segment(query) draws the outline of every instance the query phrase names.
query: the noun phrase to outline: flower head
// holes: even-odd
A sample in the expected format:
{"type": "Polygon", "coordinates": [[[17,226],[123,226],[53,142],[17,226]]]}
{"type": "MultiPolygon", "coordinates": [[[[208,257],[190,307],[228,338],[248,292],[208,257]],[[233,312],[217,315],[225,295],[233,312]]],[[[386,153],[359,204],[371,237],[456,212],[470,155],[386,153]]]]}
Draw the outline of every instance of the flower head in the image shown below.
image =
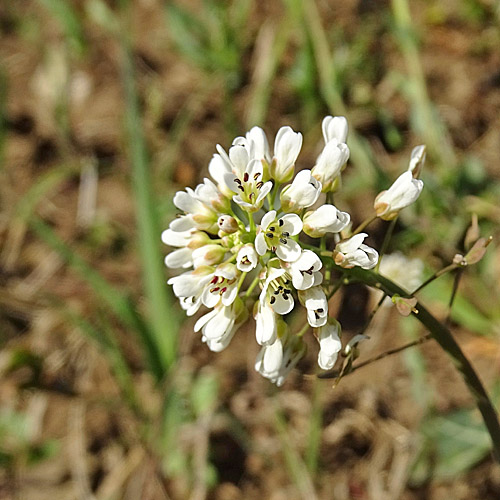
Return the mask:
{"type": "MultiPolygon", "coordinates": [[[[256,340],[261,348],[254,367],[258,372],[279,386],[306,352],[303,336],[308,328],[313,331],[319,343],[318,365],[323,369],[332,369],[341,349],[339,322],[329,316],[328,298],[336,291],[333,279],[323,279],[325,267],[329,278],[336,265],[345,268],[360,267],[368,270],[377,264],[378,252],[363,243],[368,234],[361,233],[342,240],[349,231],[350,215],[339,210],[331,203],[321,203],[323,191],[329,201],[332,192],[341,188],[340,177],[351,152],[346,144],[348,129],[346,118],[327,116],[322,125],[325,145],[313,168],[301,170],[294,176],[295,165],[302,145],[302,135],[285,126],[278,131],[271,152],[265,131],[255,126],[243,136],[235,138],[228,150],[218,145],[208,167],[211,179],[206,178],[194,189],[188,188],[175,194],[173,201],[180,213],[162,234],[162,241],[174,249],[164,258],[167,267],[181,271],[168,280],[183,310],[189,317],[202,311],[194,327],[210,350],[217,352],[226,348],[238,330],[253,310],[256,340]],[[295,334],[290,329],[296,315],[286,317],[301,307],[307,321],[306,328],[295,334]],[[337,243],[331,255],[326,248],[332,239],[337,243]],[[317,248],[304,235],[310,238],[323,238],[317,248]]],[[[423,187],[418,175],[425,158],[425,147],[414,148],[408,169],[390,188],[378,196],[374,207],[380,217],[389,220],[417,197],[423,187]]]]}

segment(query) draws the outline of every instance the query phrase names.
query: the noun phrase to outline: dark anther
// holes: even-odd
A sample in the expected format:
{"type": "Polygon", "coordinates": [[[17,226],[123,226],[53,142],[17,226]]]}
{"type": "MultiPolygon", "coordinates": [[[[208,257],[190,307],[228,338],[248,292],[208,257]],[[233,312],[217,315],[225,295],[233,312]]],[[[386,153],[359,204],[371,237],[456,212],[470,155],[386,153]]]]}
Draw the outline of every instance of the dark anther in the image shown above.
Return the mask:
{"type": "Polygon", "coordinates": [[[276,299],[276,297],[272,296],[271,295],[270,303],[271,305],[275,303],[276,299]]]}
{"type": "Polygon", "coordinates": [[[260,181],[256,184],[256,188],[258,189],[261,189],[264,183],[261,181],[260,181]]]}
{"type": "Polygon", "coordinates": [[[244,192],[244,188],[240,185],[237,186],[239,190],[240,189],[243,193],[244,192]]]}
{"type": "Polygon", "coordinates": [[[220,287],[215,287],[211,289],[210,292],[213,293],[214,293],[220,290],[220,287]]]}
{"type": "Polygon", "coordinates": [[[249,178],[249,176],[248,172],[245,172],[243,179],[244,182],[248,182],[249,178]]]}
{"type": "Polygon", "coordinates": [[[277,290],[273,292],[274,295],[278,295],[279,294],[279,290],[277,290]]]}
{"type": "Polygon", "coordinates": [[[221,295],[227,291],[227,287],[223,287],[220,291],[219,293],[221,294],[221,295]]]}
{"type": "Polygon", "coordinates": [[[275,231],[275,228],[276,227],[272,226],[268,228],[270,231],[275,231]]]}
{"type": "Polygon", "coordinates": [[[259,173],[254,174],[254,180],[257,180],[261,174],[262,173],[257,172],[259,173]]]}
{"type": "Polygon", "coordinates": [[[314,312],[316,319],[318,319],[321,317],[319,315],[316,311],[314,312]]]}
{"type": "Polygon", "coordinates": [[[283,226],[284,222],[281,218],[278,222],[280,227],[283,226]]]}
{"type": "Polygon", "coordinates": [[[317,312],[321,314],[324,312],[323,308],[319,308],[318,310],[317,308],[317,312]]]}
{"type": "Polygon", "coordinates": [[[266,236],[269,238],[273,238],[274,234],[272,232],[268,232],[267,234],[266,232],[266,236]]]}
{"type": "Polygon", "coordinates": [[[282,236],[285,237],[289,237],[289,232],[282,232],[282,236]]]}
{"type": "Polygon", "coordinates": [[[239,178],[235,178],[234,181],[235,182],[240,185],[241,185],[241,180],[239,178]]]}
{"type": "Polygon", "coordinates": [[[287,240],[284,238],[280,238],[280,242],[283,244],[287,244],[287,240]]]}

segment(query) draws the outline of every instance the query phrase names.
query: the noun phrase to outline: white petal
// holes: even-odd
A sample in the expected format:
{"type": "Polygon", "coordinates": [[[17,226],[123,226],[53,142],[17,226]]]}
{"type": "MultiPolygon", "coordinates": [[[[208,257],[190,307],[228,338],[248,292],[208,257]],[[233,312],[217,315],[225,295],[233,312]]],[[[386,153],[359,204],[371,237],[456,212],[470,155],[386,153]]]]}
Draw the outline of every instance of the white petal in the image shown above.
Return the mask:
{"type": "Polygon", "coordinates": [[[196,225],[191,215],[183,215],[173,220],[170,224],[170,229],[175,232],[185,232],[194,229],[196,225]]]}
{"type": "Polygon", "coordinates": [[[281,231],[287,231],[291,235],[296,235],[300,233],[302,229],[303,225],[302,221],[297,214],[286,214],[279,219],[283,221],[283,225],[281,227],[281,231]]]}
{"type": "Polygon", "coordinates": [[[267,247],[263,231],[256,235],[255,244],[255,248],[258,254],[262,256],[267,252],[267,247]]]}
{"type": "Polygon", "coordinates": [[[260,304],[259,306],[259,310],[256,317],[256,340],[261,345],[265,345],[275,342],[277,330],[277,325],[275,313],[269,306],[260,304]]]}
{"type": "Polygon", "coordinates": [[[276,210],[272,210],[268,212],[262,217],[261,224],[260,224],[263,231],[267,230],[267,229],[272,222],[276,219],[276,210]]]}
{"type": "Polygon", "coordinates": [[[347,138],[348,130],[348,124],[346,118],[342,116],[328,116],[323,119],[322,125],[322,129],[325,142],[326,143],[332,140],[334,140],[340,143],[345,143],[347,138]]]}
{"type": "Polygon", "coordinates": [[[185,268],[190,267],[193,263],[192,254],[192,250],[188,248],[181,248],[168,254],[165,258],[165,265],[170,268],[185,268]]]}
{"type": "Polygon", "coordinates": [[[277,244],[276,249],[276,255],[282,260],[286,262],[293,262],[299,258],[301,253],[301,248],[299,244],[294,240],[288,239],[286,244],[281,243],[281,242],[277,244]]]}

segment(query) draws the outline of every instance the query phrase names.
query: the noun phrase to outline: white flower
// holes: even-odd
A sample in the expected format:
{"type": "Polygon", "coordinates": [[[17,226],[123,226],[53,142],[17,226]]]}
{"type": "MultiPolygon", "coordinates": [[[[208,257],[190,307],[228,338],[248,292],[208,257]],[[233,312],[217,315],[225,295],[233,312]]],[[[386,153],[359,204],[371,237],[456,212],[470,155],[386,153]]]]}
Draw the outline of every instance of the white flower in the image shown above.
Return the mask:
{"type": "Polygon", "coordinates": [[[199,199],[195,192],[191,188],[186,188],[186,191],[180,191],[175,194],[173,201],[175,206],[187,214],[176,219],[170,224],[170,228],[175,231],[186,231],[195,228],[213,233],[217,233],[217,214],[214,209],[203,201],[199,199]]]}
{"type": "Polygon", "coordinates": [[[425,162],[426,156],[426,145],[420,145],[413,148],[409,164],[408,171],[412,172],[412,176],[415,178],[418,178],[425,162]]]}
{"type": "Polygon", "coordinates": [[[230,215],[224,214],[219,217],[217,222],[219,229],[219,237],[220,237],[226,234],[232,234],[238,231],[239,227],[237,222],[235,218],[230,215]]]}
{"type": "Polygon", "coordinates": [[[321,183],[312,176],[310,170],[301,170],[295,177],[292,183],[284,188],[280,193],[281,207],[284,212],[298,212],[305,208],[312,206],[317,200],[321,192],[321,183]]]}
{"type": "Polygon", "coordinates": [[[394,253],[384,255],[381,260],[379,270],[380,274],[388,278],[405,290],[409,292],[414,290],[420,286],[422,282],[422,274],[424,269],[424,265],[423,261],[417,258],[413,259],[409,259],[400,252],[396,252],[394,253]]]}
{"type": "MultiPolygon", "coordinates": [[[[247,164],[243,172],[233,173],[225,175],[225,181],[232,191],[238,193],[233,197],[233,201],[246,211],[250,212],[254,212],[260,209],[265,198],[272,188],[272,181],[263,182],[263,164],[258,160],[250,160],[247,164]]],[[[247,156],[245,148],[238,145],[231,148],[230,153],[235,150],[243,151],[245,156],[247,156]]]]}
{"type": "Polygon", "coordinates": [[[348,130],[348,126],[347,119],[342,116],[327,116],[323,119],[322,126],[322,130],[324,139],[326,144],[332,141],[339,143],[345,143],[347,138],[348,130]]]}
{"type": "Polygon", "coordinates": [[[342,345],[339,337],[340,329],[340,324],[334,319],[330,319],[328,323],[323,326],[316,329],[315,332],[320,346],[320,350],[318,356],[318,364],[322,370],[330,370],[335,365],[338,355],[342,348],[342,345]]]}
{"type": "Polygon", "coordinates": [[[271,165],[271,175],[277,182],[281,183],[289,181],[293,176],[295,163],[302,145],[302,134],[294,132],[292,128],[288,126],[286,126],[279,129],[275,139],[274,150],[274,156],[271,165]]]}
{"type": "Polygon", "coordinates": [[[196,268],[202,266],[208,266],[215,265],[221,263],[224,259],[225,254],[226,256],[227,249],[217,244],[207,244],[196,249],[192,252],[192,256],[193,266],[196,268]]]}
{"type": "Polygon", "coordinates": [[[194,332],[202,331],[202,339],[212,351],[218,352],[226,348],[236,331],[246,318],[247,312],[240,299],[239,299],[229,306],[225,306],[221,304],[216,307],[210,312],[199,318],[194,327],[194,332]]]}
{"type": "Polygon", "coordinates": [[[255,369],[263,376],[279,387],[282,385],[286,377],[295,366],[305,353],[306,347],[301,337],[291,336],[286,333],[277,338],[274,343],[264,346],[258,354],[255,365],[255,369]]]}
{"type": "Polygon", "coordinates": [[[314,238],[322,237],[328,232],[338,233],[344,229],[350,223],[350,215],[346,212],[339,211],[335,206],[328,204],[320,206],[317,210],[307,212],[303,219],[303,229],[306,234],[314,238]]]}
{"type": "Polygon", "coordinates": [[[238,291],[237,286],[237,281],[239,276],[239,272],[234,264],[220,264],[215,270],[213,277],[210,281],[208,286],[204,289],[202,296],[202,302],[205,306],[210,308],[215,307],[220,301],[224,306],[229,306],[235,300],[238,291]]]}
{"type": "Polygon", "coordinates": [[[336,264],[345,268],[350,268],[357,266],[366,269],[370,269],[376,266],[378,259],[378,254],[376,250],[362,243],[364,239],[368,236],[366,233],[359,233],[344,241],[337,244],[334,253],[334,259],[336,264]]]}
{"type": "Polygon", "coordinates": [[[238,137],[233,141],[233,145],[243,145],[248,151],[249,158],[262,161],[263,159],[268,165],[271,161],[270,151],[268,141],[265,132],[259,127],[256,126],[246,133],[245,137],[238,137]]]}
{"type": "Polygon", "coordinates": [[[210,179],[204,178],[202,183],[196,186],[194,193],[197,199],[202,202],[205,206],[212,207],[217,213],[226,212],[230,209],[230,202],[228,198],[224,196],[215,184],[210,179]]]}
{"type": "Polygon", "coordinates": [[[173,290],[175,295],[180,298],[191,297],[195,297],[202,293],[206,284],[207,285],[213,277],[214,273],[214,268],[209,266],[201,266],[194,270],[186,272],[178,276],[170,278],[167,283],[173,286],[173,290]]]}
{"type": "Polygon", "coordinates": [[[326,144],[323,150],[318,157],[315,165],[312,170],[312,174],[316,179],[322,183],[322,191],[325,192],[333,191],[338,187],[338,183],[337,179],[344,168],[349,158],[350,152],[348,146],[343,143],[337,143],[334,139],[326,144]]]}
{"type": "Polygon", "coordinates": [[[208,168],[210,176],[217,182],[217,186],[220,191],[228,198],[232,198],[233,194],[232,190],[226,185],[225,178],[226,174],[230,174],[234,172],[231,167],[230,161],[225,152],[224,151],[225,159],[219,154],[214,154],[209,164],[208,168]]]}
{"type": "Polygon", "coordinates": [[[264,255],[268,249],[276,253],[278,257],[286,262],[293,262],[301,255],[301,248],[299,244],[289,237],[299,234],[302,229],[302,222],[297,214],[286,214],[276,221],[276,211],[272,210],[267,213],[263,216],[259,230],[255,240],[255,247],[259,255],[264,255]]]}
{"type": "Polygon", "coordinates": [[[287,314],[294,308],[294,299],[292,293],[291,285],[288,274],[285,269],[279,268],[270,268],[269,270],[259,297],[259,301],[263,304],[265,303],[269,305],[275,313],[282,315],[287,314]]]}
{"type": "Polygon", "coordinates": [[[267,345],[274,342],[276,340],[277,330],[277,316],[276,314],[266,300],[259,300],[257,303],[257,310],[255,315],[256,327],[256,339],[259,345],[267,345]]]}
{"type": "Polygon", "coordinates": [[[323,277],[320,271],[322,267],[321,259],[313,252],[309,250],[303,250],[301,255],[295,262],[284,265],[285,267],[291,275],[294,288],[298,290],[304,290],[314,286],[321,285],[323,277]]]}
{"type": "Polygon", "coordinates": [[[236,265],[239,270],[243,272],[249,272],[257,266],[258,262],[258,255],[253,245],[250,243],[241,247],[238,252],[236,260],[237,264],[236,265]]]}
{"type": "Polygon", "coordinates": [[[378,194],[375,200],[374,206],[377,216],[385,220],[392,220],[398,215],[399,211],[416,201],[420,194],[423,188],[423,181],[413,178],[412,171],[408,170],[399,176],[389,189],[378,194]]]}
{"type": "Polygon", "coordinates": [[[309,325],[315,328],[325,325],[328,317],[328,302],[325,294],[321,286],[314,286],[305,290],[299,290],[298,294],[301,304],[305,306],[307,310],[307,317],[309,325]]]}

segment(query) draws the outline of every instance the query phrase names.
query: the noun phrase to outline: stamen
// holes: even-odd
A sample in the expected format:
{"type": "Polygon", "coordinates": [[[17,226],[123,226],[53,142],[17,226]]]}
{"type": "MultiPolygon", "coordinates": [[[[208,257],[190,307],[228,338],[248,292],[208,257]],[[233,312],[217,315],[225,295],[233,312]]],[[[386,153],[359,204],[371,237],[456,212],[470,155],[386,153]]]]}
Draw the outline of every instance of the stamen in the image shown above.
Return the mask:
{"type": "Polygon", "coordinates": [[[289,237],[289,232],[282,232],[282,236],[285,237],[289,237]]]}
{"type": "Polygon", "coordinates": [[[280,227],[283,226],[284,222],[281,218],[278,222],[280,227]]]}
{"type": "Polygon", "coordinates": [[[239,190],[240,189],[243,193],[244,192],[244,188],[240,185],[237,186],[239,190]]]}
{"type": "Polygon", "coordinates": [[[321,314],[325,311],[324,310],[323,308],[319,308],[318,310],[317,308],[317,312],[321,314]]]}
{"type": "Polygon", "coordinates": [[[260,172],[256,172],[258,173],[254,174],[254,180],[257,180],[261,174],[260,172]]]}
{"type": "Polygon", "coordinates": [[[268,228],[270,231],[275,231],[275,228],[276,227],[272,226],[268,228]]]}
{"type": "Polygon", "coordinates": [[[280,238],[280,242],[283,244],[287,244],[287,240],[284,238],[280,238]]]}
{"type": "Polygon", "coordinates": [[[245,172],[243,179],[244,182],[248,182],[249,178],[249,176],[248,172],[245,172]]]}
{"type": "Polygon", "coordinates": [[[227,287],[223,287],[220,291],[219,294],[220,292],[220,296],[221,295],[227,291],[227,287]]]}
{"type": "Polygon", "coordinates": [[[220,290],[220,287],[215,287],[211,289],[210,290],[211,293],[215,293],[220,290]]]}
{"type": "Polygon", "coordinates": [[[271,305],[275,303],[276,299],[276,298],[275,296],[271,296],[270,301],[270,303],[271,305]]]}
{"type": "Polygon", "coordinates": [[[239,178],[235,178],[234,181],[235,182],[240,185],[242,184],[241,180],[239,178]]]}
{"type": "Polygon", "coordinates": [[[256,185],[257,190],[258,189],[261,189],[264,183],[262,182],[264,181],[259,181],[256,185]]]}
{"type": "Polygon", "coordinates": [[[269,238],[273,238],[274,236],[275,235],[271,232],[268,232],[267,234],[266,232],[266,236],[269,238]]]}

